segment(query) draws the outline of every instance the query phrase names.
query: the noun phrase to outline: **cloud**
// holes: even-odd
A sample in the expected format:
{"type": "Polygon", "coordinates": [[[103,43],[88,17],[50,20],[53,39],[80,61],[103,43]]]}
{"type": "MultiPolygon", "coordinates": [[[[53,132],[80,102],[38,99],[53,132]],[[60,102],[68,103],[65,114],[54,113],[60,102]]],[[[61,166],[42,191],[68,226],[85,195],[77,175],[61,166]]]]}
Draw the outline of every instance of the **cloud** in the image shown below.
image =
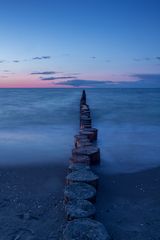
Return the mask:
{"type": "Polygon", "coordinates": [[[71,55],[68,53],[64,54],[61,56],[68,57],[71,55]]]}
{"type": "Polygon", "coordinates": [[[146,61],[150,61],[152,59],[148,57],[145,58],[146,61]]]}
{"type": "Polygon", "coordinates": [[[133,61],[134,61],[138,62],[142,60],[139,58],[134,58],[133,61]]]}
{"type": "Polygon", "coordinates": [[[41,57],[34,57],[31,59],[36,60],[41,60],[43,58],[41,57]]]}
{"type": "Polygon", "coordinates": [[[13,60],[14,63],[19,63],[21,61],[17,60],[13,60]]]}
{"type": "Polygon", "coordinates": [[[0,78],[8,78],[8,76],[2,76],[4,75],[0,76],[0,78]]]}
{"type": "Polygon", "coordinates": [[[42,77],[39,79],[49,81],[53,80],[57,80],[70,79],[74,78],[75,80],[75,76],[62,76],[58,77],[42,77]]]}
{"type": "Polygon", "coordinates": [[[135,58],[132,60],[138,62],[143,61],[151,61],[153,59],[149,57],[144,57],[146,58],[135,58]]]}
{"type": "Polygon", "coordinates": [[[148,74],[132,74],[131,76],[139,79],[139,81],[148,82],[152,82],[152,83],[156,81],[157,83],[157,81],[160,82],[160,73],[155,74],[157,73],[150,73],[148,74]]]}
{"type": "Polygon", "coordinates": [[[31,58],[34,60],[38,60],[49,59],[52,57],[50,56],[44,56],[38,57],[39,56],[31,58]]]}
{"type": "Polygon", "coordinates": [[[91,59],[95,60],[96,58],[96,56],[92,56],[91,59]]]}
{"type": "Polygon", "coordinates": [[[50,59],[52,57],[50,56],[42,56],[42,59],[50,59]]]}
{"type": "Polygon", "coordinates": [[[32,72],[31,75],[46,75],[57,74],[59,72],[51,71],[45,71],[43,72],[32,72]]]}
{"type": "Polygon", "coordinates": [[[156,73],[152,73],[146,74],[147,73],[142,74],[136,73],[138,74],[133,74],[129,76],[137,79],[134,81],[123,82],[119,82],[117,86],[119,87],[130,88],[160,88],[160,73],[154,74],[156,73]]]}
{"type": "Polygon", "coordinates": [[[63,86],[78,87],[105,88],[153,88],[151,87],[155,88],[160,87],[160,74],[133,74],[129,76],[136,80],[134,81],[125,81],[115,82],[108,80],[103,81],[93,80],[85,80],[77,79],[69,80],[57,83],[54,83],[54,84],[63,86]]]}
{"type": "Polygon", "coordinates": [[[106,87],[108,83],[109,84],[115,84],[111,81],[106,81],[90,80],[86,80],[74,79],[72,80],[64,81],[56,84],[58,85],[62,85],[76,87],[86,86],[87,87],[106,87]]]}

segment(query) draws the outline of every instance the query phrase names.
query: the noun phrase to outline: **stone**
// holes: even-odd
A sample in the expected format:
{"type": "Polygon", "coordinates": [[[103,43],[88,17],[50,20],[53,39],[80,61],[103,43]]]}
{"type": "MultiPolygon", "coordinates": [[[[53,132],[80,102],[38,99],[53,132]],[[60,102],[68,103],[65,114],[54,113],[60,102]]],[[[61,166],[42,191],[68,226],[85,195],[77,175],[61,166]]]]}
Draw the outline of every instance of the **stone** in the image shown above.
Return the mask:
{"type": "Polygon", "coordinates": [[[67,220],[70,221],[75,219],[86,218],[94,218],[95,216],[96,210],[94,205],[90,202],[86,200],[72,200],[67,203],[65,207],[65,211],[67,220]]]}
{"type": "Polygon", "coordinates": [[[92,202],[95,203],[96,199],[96,189],[92,186],[88,184],[80,182],[78,183],[73,183],[66,186],[64,192],[64,198],[65,202],[67,202],[71,200],[87,200],[92,202]]]}
{"type": "Polygon", "coordinates": [[[98,181],[99,177],[90,170],[77,170],[79,171],[75,171],[67,175],[66,179],[66,183],[69,184],[73,183],[77,183],[81,182],[89,184],[96,188],[98,187],[98,181]]]}
{"type": "Polygon", "coordinates": [[[90,165],[90,158],[86,155],[75,155],[71,157],[70,162],[71,163],[84,163],[88,165],[90,165]]]}
{"type": "Polygon", "coordinates": [[[63,232],[63,240],[111,240],[111,239],[106,229],[105,229],[104,225],[97,221],[92,219],[87,219],[76,219],[72,221],[69,222],[63,232]]]}
{"type": "Polygon", "coordinates": [[[90,164],[93,165],[99,164],[100,162],[100,149],[94,146],[83,146],[85,147],[74,148],[72,151],[72,158],[73,158],[77,155],[83,155],[81,156],[85,155],[88,156],[90,160],[90,164]]]}

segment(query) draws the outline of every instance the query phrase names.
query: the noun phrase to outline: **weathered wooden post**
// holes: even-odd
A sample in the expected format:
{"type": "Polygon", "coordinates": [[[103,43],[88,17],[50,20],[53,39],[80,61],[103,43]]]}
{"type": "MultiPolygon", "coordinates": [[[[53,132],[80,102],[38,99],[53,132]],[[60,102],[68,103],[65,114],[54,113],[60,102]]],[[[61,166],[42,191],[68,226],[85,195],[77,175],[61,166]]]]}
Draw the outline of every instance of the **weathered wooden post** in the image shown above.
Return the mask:
{"type": "Polygon", "coordinates": [[[99,177],[90,170],[83,169],[85,170],[81,170],[75,171],[71,173],[66,176],[66,184],[76,183],[80,183],[81,182],[86,183],[91,185],[97,189],[98,187],[98,183],[99,177]]]}
{"type": "Polygon", "coordinates": [[[85,218],[94,218],[96,212],[95,207],[92,203],[87,200],[79,199],[81,200],[74,200],[67,202],[65,208],[66,216],[67,220],[72,221],[70,220],[85,218]]]}
{"type": "Polygon", "coordinates": [[[65,240],[85,240],[83,239],[92,240],[111,240],[111,239],[103,224],[100,223],[100,222],[87,218],[83,219],[77,219],[72,221],[68,223],[63,233],[64,239],[65,240]]]}
{"type": "Polygon", "coordinates": [[[81,182],[79,183],[73,183],[66,186],[64,192],[64,198],[65,202],[67,202],[73,200],[86,200],[90,201],[94,203],[96,200],[96,189],[92,186],[88,184],[81,182]]]}
{"type": "Polygon", "coordinates": [[[85,90],[83,90],[80,102],[81,106],[83,104],[86,104],[86,94],[85,90]]]}
{"type": "Polygon", "coordinates": [[[72,157],[73,159],[76,158],[77,155],[88,156],[90,160],[90,164],[93,165],[99,164],[100,162],[100,149],[94,146],[81,146],[83,147],[75,148],[72,150],[72,157]]]}

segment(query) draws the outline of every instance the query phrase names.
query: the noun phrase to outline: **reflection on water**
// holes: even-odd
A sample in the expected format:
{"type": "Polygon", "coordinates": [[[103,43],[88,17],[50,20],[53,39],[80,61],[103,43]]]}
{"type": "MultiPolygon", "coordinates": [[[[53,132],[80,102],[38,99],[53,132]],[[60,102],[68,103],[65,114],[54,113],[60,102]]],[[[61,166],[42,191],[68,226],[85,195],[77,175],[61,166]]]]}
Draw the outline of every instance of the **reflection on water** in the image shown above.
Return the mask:
{"type": "MultiPolygon", "coordinates": [[[[73,143],[73,136],[78,131],[79,115],[79,101],[81,93],[81,89],[0,89],[0,164],[32,163],[51,162],[58,161],[67,162],[70,156],[73,143]]],[[[99,145],[101,149],[102,159],[102,166],[105,171],[116,171],[120,172],[133,171],[160,165],[160,125],[159,121],[160,117],[160,89],[87,89],[88,100],[92,111],[94,126],[99,129],[99,145]]]]}

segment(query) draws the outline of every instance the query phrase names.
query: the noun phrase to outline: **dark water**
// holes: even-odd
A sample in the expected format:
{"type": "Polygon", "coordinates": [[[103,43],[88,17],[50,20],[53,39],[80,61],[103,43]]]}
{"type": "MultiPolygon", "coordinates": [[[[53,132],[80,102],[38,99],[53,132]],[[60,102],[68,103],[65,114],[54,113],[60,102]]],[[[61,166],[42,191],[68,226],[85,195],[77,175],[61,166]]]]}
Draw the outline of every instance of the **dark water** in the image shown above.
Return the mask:
{"type": "MultiPolygon", "coordinates": [[[[78,132],[79,114],[79,101],[81,93],[81,89],[0,89],[0,165],[8,165],[53,162],[67,162],[70,156],[73,143],[73,135],[78,132]]],[[[94,126],[99,129],[99,145],[101,149],[102,161],[102,168],[104,171],[123,172],[135,171],[156,166],[160,166],[160,89],[88,89],[87,92],[88,99],[92,112],[94,126]]]]}

